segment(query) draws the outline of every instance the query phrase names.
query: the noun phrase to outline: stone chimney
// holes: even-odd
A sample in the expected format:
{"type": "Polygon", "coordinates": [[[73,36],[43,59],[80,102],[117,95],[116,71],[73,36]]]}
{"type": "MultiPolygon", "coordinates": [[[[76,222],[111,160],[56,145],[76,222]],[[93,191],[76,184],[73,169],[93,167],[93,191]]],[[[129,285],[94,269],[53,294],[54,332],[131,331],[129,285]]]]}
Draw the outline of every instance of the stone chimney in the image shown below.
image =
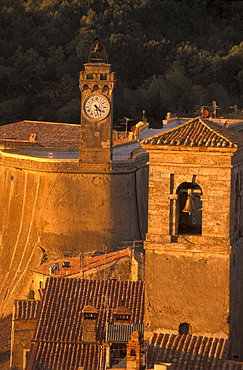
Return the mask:
{"type": "Polygon", "coordinates": [[[30,133],[29,138],[29,142],[33,143],[37,143],[37,134],[35,133],[30,133]]]}
{"type": "Polygon", "coordinates": [[[86,305],[82,311],[82,340],[85,342],[91,343],[95,343],[96,341],[96,325],[99,311],[93,306],[89,305],[86,305]]]}
{"type": "Polygon", "coordinates": [[[142,345],[141,335],[139,331],[134,331],[131,335],[129,340],[127,344],[127,353],[126,362],[127,366],[126,369],[129,370],[140,370],[141,366],[141,343],[142,345]]]}
{"type": "Polygon", "coordinates": [[[127,324],[131,323],[131,318],[132,314],[130,310],[128,308],[124,307],[117,307],[113,312],[113,320],[114,324],[127,324]]]}

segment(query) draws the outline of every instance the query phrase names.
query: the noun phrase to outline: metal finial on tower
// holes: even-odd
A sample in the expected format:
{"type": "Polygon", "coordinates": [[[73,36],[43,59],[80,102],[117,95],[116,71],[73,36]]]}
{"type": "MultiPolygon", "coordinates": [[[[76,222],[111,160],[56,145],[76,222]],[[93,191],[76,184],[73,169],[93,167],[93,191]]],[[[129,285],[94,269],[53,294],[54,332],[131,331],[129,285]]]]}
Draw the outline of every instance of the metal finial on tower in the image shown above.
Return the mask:
{"type": "Polygon", "coordinates": [[[108,64],[108,57],[106,49],[103,43],[97,38],[96,37],[95,41],[91,47],[89,51],[88,59],[88,63],[104,63],[108,64]]]}

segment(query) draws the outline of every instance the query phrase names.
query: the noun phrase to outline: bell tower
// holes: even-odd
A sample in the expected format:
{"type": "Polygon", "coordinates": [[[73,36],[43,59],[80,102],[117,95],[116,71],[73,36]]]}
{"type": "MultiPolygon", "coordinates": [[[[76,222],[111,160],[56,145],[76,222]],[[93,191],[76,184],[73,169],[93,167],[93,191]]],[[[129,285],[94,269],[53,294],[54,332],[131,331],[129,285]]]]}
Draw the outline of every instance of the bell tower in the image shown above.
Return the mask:
{"type": "Polygon", "coordinates": [[[84,71],[80,72],[79,86],[81,93],[81,135],[80,158],[80,162],[103,163],[108,163],[111,159],[112,134],[113,116],[113,95],[115,84],[115,73],[111,71],[111,66],[108,62],[107,54],[104,46],[102,42],[96,39],[89,52],[88,63],[84,65],[84,71]]]}
{"type": "Polygon", "coordinates": [[[242,215],[243,205],[243,136],[209,121],[204,120],[198,117],[178,127],[145,140],[142,144],[149,154],[149,188],[148,231],[145,243],[145,285],[146,289],[145,318],[145,334],[148,338],[153,332],[190,334],[214,337],[231,338],[231,358],[243,361],[243,335],[240,328],[243,324],[243,257],[242,253],[243,243],[243,219],[242,215]]]}

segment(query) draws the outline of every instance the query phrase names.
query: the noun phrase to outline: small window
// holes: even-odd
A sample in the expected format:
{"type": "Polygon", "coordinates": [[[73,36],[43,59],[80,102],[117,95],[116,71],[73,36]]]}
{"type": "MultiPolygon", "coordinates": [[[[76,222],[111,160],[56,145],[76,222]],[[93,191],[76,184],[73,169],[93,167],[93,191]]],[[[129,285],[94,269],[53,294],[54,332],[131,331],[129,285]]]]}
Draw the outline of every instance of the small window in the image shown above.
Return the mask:
{"type": "Polygon", "coordinates": [[[109,88],[107,85],[105,85],[102,90],[102,92],[108,92],[109,88]]]}
{"type": "Polygon", "coordinates": [[[90,312],[85,312],[84,315],[84,319],[87,320],[97,320],[98,314],[90,312]]]}
{"type": "Polygon", "coordinates": [[[23,349],[23,369],[25,369],[27,365],[29,353],[30,351],[30,349],[23,349]]]}
{"type": "Polygon", "coordinates": [[[120,314],[117,314],[113,315],[115,321],[126,321],[130,322],[131,316],[131,315],[120,314]]]}
{"type": "Polygon", "coordinates": [[[182,322],[179,326],[179,331],[178,329],[180,335],[184,334],[185,335],[190,334],[190,324],[189,324],[185,322],[183,324],[182,322]]]}
{"type": "Polygon", "coordinates": [[[86,77],[88,80],[92,80],[93,78],[93,74],[92,73],[88,73],[86,77]]]}
{"type": "Polygon", "coordinates": [[[70,261],[63,261],[62,269],[63,268],[70,268],[71,266],[70,261]]]}
{"type": "Polygon", "coordinates": [[[100,80],[106,80],[107,78],[107,74],[105,73],[101,73],[100,76],[100,80]]]}
{"type": "MultiPolygon", "coordinates": [[[[126,344],[124,343],[113,343],[110,348],[110,357],[111,367],[116,367],[113,365],[118,365],[126,356],[126,344]]],[[[118,367],[120,366],[115,366],[118,367]]]]}
{"type": "Polygon", "coordinates": [[[202,192],[200,186],[195,183],[184,182],[178,187],[177,192],[178,196],[177,205],[177,224],[178,224],[177,228],[178,234],[197,235],[202,235],[202,205],[201,198],[202,192]]]}
{"type": "Polygon", "coordinates": [[[130,355],[132,356],[136,356],[136,352],[135,349],[131,349],[130,355]]]}

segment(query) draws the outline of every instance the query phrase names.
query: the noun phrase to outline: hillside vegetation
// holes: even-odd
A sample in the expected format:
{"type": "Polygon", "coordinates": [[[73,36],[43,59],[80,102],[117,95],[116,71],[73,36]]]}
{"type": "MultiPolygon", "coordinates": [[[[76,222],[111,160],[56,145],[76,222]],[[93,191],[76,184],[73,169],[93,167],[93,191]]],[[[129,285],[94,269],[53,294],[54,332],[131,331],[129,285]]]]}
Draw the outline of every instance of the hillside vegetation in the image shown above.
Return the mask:
{"type": "Polygon", "coordinates": [[[210,105],[214,99],[220,108],[220,115],[243,109],[243,1],[218,1],[196,0],[192,1],[156,0],[0,0],[0,124],[25,119],[78,123],[80,114],[80,93],[78,87],[78,75],[88,57],[88,52],[96,37],[100,38],[106,46],[112,68],[117,74],[114,117],[116,123],[125,116],[140,120],[144,108],[148,119],[154,126],[158,126],[168,110],[179,115],[191,115],[195,110],[195,106],[210,105]]]}

